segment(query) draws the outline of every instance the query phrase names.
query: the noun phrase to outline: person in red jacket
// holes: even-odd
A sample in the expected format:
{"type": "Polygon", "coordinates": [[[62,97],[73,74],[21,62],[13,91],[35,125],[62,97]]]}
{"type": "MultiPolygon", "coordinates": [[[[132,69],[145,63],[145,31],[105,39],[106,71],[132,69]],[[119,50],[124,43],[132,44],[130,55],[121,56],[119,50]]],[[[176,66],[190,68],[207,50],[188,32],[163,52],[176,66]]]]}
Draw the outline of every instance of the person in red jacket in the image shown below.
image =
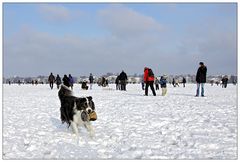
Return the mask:
{"type": "Polygon", "coordinates": [[[146,84],[145,91],[145,95],[148,96],[148,87],[150,86],[151,89],[154,96],[156,96],[155,90],[153,85],[154,83],[154,75],[151,69],[150,69],[146,67],[144,69],[144,81],[146,84]]]}

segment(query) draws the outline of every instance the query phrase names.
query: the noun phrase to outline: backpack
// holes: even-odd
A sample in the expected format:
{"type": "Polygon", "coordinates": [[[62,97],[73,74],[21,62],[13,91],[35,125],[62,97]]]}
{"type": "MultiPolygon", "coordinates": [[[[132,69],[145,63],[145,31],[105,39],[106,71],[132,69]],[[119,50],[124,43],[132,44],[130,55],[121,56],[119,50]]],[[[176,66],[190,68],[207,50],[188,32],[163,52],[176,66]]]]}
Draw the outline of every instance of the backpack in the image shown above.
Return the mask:
{"type": "Polygon", "coordinates": [[[154,77],[154,73],[153,73],[152,69],[148,69],[148,76],[150,77],[154,77]]]}

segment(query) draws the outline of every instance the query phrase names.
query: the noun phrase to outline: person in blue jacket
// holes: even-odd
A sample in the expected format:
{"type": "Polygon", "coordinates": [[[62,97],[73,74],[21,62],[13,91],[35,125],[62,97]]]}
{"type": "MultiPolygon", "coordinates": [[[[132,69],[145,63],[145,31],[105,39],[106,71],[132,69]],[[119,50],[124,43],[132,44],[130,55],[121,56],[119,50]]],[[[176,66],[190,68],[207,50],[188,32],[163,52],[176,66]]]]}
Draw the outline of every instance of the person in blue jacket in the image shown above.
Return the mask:
{"type": "Polygon", "coordinates": [[[159,83],[160,83],[162,90],[162,96],[165,96],[167,92],[167,79],[166,81],[167,77],[168,76],[164,75],[162,76],[161,77],[159,83]]]}

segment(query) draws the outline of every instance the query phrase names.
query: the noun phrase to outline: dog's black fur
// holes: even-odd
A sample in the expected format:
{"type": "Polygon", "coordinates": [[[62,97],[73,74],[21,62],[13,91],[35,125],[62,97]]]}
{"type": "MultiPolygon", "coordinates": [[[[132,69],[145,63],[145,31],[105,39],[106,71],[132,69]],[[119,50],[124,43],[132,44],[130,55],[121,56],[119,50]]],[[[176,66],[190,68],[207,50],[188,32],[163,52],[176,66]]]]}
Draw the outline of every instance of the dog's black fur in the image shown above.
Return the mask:
{"type": "Polygon", "coordinates": [[[84,115],[84,114],[88,114],[95,110],[95,106],[91,96],[85,98],[81,98],[73,96],[72,91],[67,87],[63,85],[61,85],[61,87],[58,93],[58,94],[61,104],[60,110],[61,118],[62,123],[66,122],[68,124],[68,128],[70,126],[71,122],[72,120],[73,122],[73,117],[75,114],[74,108],[75,110],[75,108],[80,111],[81,110],[86,113],[84,113],[82,116],[82,120],[85,121],[87,120],[86,115],[84,115]],[[89,106],[91,109],[86,110],[89,106]]]}

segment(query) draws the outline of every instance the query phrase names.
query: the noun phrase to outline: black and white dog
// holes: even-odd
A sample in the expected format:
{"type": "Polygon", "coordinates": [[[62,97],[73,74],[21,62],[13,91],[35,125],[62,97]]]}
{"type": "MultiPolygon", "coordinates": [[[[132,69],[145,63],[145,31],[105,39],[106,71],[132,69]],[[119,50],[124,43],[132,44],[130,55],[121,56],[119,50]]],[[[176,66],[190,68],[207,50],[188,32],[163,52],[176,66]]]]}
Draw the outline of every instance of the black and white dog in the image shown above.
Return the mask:
{"type": "Polygon", "coordinates": [[[73,96],[72,92],[69,88],[64,85],[61,85],[61,87],[58,93],[58,94],[61,104],[60,110],[61,118],[62,123],[66,122],[68,125],[69,128],[70,124],[72,128],[74,133],[78,136],[78,126],[83,126],[87,129],[90,134],[90,136],[94,136],[94,131],[90,122],[89,114],[93,112],[95,110],[95,106],[91,96],[82,98],[73,96]]]}

